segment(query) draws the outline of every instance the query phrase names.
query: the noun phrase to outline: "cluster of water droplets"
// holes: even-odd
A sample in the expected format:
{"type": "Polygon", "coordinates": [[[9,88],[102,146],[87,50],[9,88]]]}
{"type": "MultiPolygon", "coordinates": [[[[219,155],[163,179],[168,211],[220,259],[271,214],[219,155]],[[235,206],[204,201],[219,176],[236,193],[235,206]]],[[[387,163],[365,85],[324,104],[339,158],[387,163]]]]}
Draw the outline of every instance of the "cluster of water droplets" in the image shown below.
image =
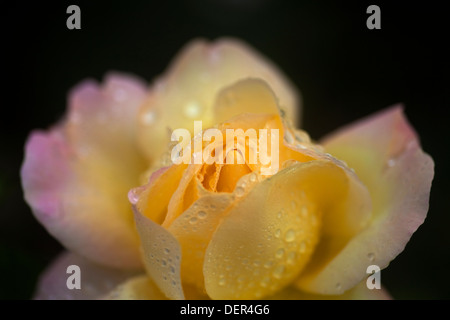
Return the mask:
{"type": "Polygon", "coordinates": [[[156,236],[156,241],[154,241],[152,245],[152,249],[149,256],[150,264],[157,269],[159,269],[159,272],[162,276],[163,281],[167,283],[170,287],[174,288],[178,288],[180,285],[179,274],[177,273],[178,267],[176,267],[180,265],[180,254],[171,251],[174,250],[170,244],[170,240],[169,242],[164,235],[160,234],[156,236]]]}
{"type": "Polygon", "coordinates": [[[257,244],[251,256],[248,255],[249,251],[246,245],[242,244],[235,249],[230,256],[222,255],[218,257],[205,257],[214,260],[223,262],[223,266],[218,268],[216,276],[218,286],[230,291],[232,298],[259,298],[277,290],[287,282],[292,280],[307,260],[312,251],[313,241],[310,232],[310,228],[318,228],[319,221],[315,207],[307,202],[305,195],[296,193],[287,207],[276,212],[274,222],[265,227],[264,231],[266,235],[264,241],[257,244]],[[272,252],[272,257],[267,256],[268,252],[272,252]]]}

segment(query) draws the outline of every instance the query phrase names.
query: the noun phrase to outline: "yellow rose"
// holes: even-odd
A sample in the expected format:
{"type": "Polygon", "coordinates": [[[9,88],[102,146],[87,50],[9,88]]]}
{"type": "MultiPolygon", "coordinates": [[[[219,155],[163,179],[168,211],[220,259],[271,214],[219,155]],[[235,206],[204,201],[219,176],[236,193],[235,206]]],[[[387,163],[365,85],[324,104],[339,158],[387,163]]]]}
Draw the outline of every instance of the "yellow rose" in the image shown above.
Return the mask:
{"type": "Polygon", "coordinates": [[[426,215],[433,170],[433,160],[421,150],[417,137],[405,118],[401,107],[393,107],[332,134],[318,144],[312,142],[306,132],[295,129],[299,111],[298,97],[288,80],[271,64],[244,44],[232,39],[223,39],[211,45],[197,40],[186,47],[163,78],[156,81],[148,92],[142,82],[125,76],[110,76],[102,88],[89,81],[73,90],[69,115],[62,124],[47,133],[34,133],[28,141],[22,173],[25,196],[35,215],[54,236],[75,254],[59,259],[43,277],[38,294],[40,298],[57,297],[65,288],[55,288],[55,274],[70,261],[78,261],[87,270],[92,298],[184,299],[331,298],[385,298],[386,292],[366,288],[367,267],[372,264],[384,268],[400,253],[426,215]],[[183,144],[192,146],[180,153],[170,135],[177,129],[188,129],[192,140],[183,138],[183,144]],[[221,142],[208,136],[211,131],[222,136],[221,142]],[[203,131],[195,132],[195,121],[201,121],[203,131]],[[264,148],[269,159],[262,160],[264,148]]]}

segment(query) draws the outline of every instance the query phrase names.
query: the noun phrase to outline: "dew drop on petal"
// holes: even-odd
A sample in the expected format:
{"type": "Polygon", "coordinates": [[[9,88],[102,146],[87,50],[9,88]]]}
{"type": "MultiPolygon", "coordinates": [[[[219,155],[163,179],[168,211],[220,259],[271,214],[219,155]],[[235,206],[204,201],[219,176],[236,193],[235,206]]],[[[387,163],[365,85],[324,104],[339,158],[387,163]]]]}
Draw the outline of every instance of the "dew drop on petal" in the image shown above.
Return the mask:
{"type": "Polygon", "coordinates": [[[370,262],[373,262],[375,258],[375,254],[373,253],[368,253],[368,255],[367,256],[370,262]]]}
{"type": "Polygon", "coordinates": [[[197,102],[193,101],[191,101],[184,106],[183,111],[184,115],[189,118],[194,119],[199,117],[201,113],[201,107],[197,102]]]}
{"type": "Polygon", "coordinates": [[[156,120],[156,115],[154,111],[147,111],[142,115],[141,120],[144,125],[152,125],[156,120]]]}
{"type": "Polygon", "coordinates": [[[189,219],[189,223],[191,224],[195,224],[196,223],[198,219],[196,217],[192,217],[189,219]]]}
{"type": "Polygon", "coordinates": [[[128,194],[128,198],[131,203],[131,204],[135,205],[138,202],[140,193],[138,189],[139,188],[134,188],[130,190],[128,194]]]}
{"type": "Polygon", "coordinates": [[[291,242],[295,240],[295,231],[293,229],[289,229],[286,233],[284,238],[286,242],[291,242]]]}
{"type": "Polygon", "coordinates": [[[291,204],[292,210],[296,210],[297,206],[297,205],[296,201],[292,200],[294,201],[291,201],[291,204]]]}
{"type": "Polygon", "coordinates": [[[267,287],[270,282],[271,278],[266,276],[266,277],[263,278],[260,282],[260,286],[264,288],[267,287]]]}
{"type": "Polygon", "coordinates": [[[273,272],[273,276],[277,279],[281,279],[283,275],[283,274],[285,271],[285,267],[284,265],[280,265],[278,266],[277,266],[273,272]]]}
{"type": "Polygon", "coordinates": [[[197,215],[198,215],[198,218],[203,219],[205,219],[207,215],[207,214],[206,212],[202,210],[203,211],[199,211],[197,215]]]}
{"type": "Polygon", "coordinates": [[[303,240],[300,244],[300,245],[299,249],[300,253],[304,253],[306,250],[306,242],[304,241],[303,240]]]}
{"type": "Polygon", "coordinates": [[[287,263],[290,264],[294,264],[296,260],[297,256],[296,252],[290,252],[287,257],[287,263]]]}
{"type": "Polygon", "coordinates": [[[302,205],[301,212],[301,216],[304,218],[306,218],[308,214],[308,209],[306,205],[304,205],[303,207],[302,205]]]}
{"type": "Polygon", "coordinates": [[[241,187],[237,187],[235,190],[236,196],[240,197],[244,195],[245,191],[245,189],[241,187]]]}
{"type": "Polygon", "coordinates": [[[281,259],[283,256],[285,252],[286,251],[282,248],[281,248],[277,250],[275,256],[277,257],[275,258],[281,259]]]}
{"type": "Polygon", "coordinates": [[[396,163],[396,160],[394,159],[389,159],[387,162],[388,167],[394,167],[396,163]]]}

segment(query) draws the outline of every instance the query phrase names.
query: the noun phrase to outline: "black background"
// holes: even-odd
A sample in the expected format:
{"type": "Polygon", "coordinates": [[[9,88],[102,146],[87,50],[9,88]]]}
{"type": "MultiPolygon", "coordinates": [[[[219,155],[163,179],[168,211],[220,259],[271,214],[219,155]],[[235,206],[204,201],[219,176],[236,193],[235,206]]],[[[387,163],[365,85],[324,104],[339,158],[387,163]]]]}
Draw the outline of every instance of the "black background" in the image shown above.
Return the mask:
{"type": "Polygon", "coordinates": [[[366,2],[321,1],[229,0],[192,0],[188,1],[125,1],[121,2],[91,1],[59,1],[52,4],[42,1],[2,4],[1,11],[2,70],[0,131],[0,299],[27,299],[31,297],[38,275],[62,248],[33,217],[23,198],[19,176],[25,140],[32,129],[46,128],[60,119],[65,111],[67,90],[87,77],[101,80],[106,72],[114,70],[135,74],[149,81],[163,72],[172,58],[185,43],[195,37],[214,39],[223,36],[235,36],[247,42],[278,65],[298,87],[303,97],[302,126],[315,140],[344,124],[401,101],[408,118],[421,137],[423,149],[434,157],[436,166],[428,216],[425,222],[414,235],[404,251],[382,273],[382,282],[396,299],[450,299],[450,252],[449,149],[449,55],[444,46],[449,37],[444,5],[429,1],[418,4],[396,1],[396,5],[380,1],[366,2]],[[67,30],[66,25],[66,7],[75,3],[81,7],[81,30],[67,30]],[[367,30],[366,25],[366,9],[371,3],[381,7],[381,30],[367,30]]]}

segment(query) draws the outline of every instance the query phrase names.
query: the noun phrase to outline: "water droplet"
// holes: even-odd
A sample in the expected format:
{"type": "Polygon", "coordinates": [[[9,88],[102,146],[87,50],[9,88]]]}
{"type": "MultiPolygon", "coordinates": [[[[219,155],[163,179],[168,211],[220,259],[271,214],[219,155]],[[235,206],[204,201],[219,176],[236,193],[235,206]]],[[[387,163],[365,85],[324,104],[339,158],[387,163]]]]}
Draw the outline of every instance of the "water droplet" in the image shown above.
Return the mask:
{"type": "Polygon", "coordinates": [[[177,286],[177,282],[174,280],[173,279],[172,284],[173,286],[177,286]]]}
{"type": "Polygon", "coordinates": [[[199,211],[197,215],[198,215],[198,218],[202,219],[206,218],[207,214],[205,211],[199,211]]]}
{"type": "Polygon", "coordinates": [[[128,196],[129,201],[134,205],[138,203],[140,193],[141,193],[139,188],[134,188],[129,191],[128,196]]]}
{"type": "Polygon", "coordinates": [[[192,217],[189,219],[189,223],[191,224],[195,224],[197,221],[198,220],[197,217],[192,217]]]}
{"type": "Polygon", "coordinates": [[[276,233],[274,234],[276,238],[279,238],[281,235],[281,231],[282,230],[278,229],[274,232],[276,233]]]}
{"type": "Polygon", "coordinates": [[[243,276],[239,276],[237,280],[240,284],[241,283],[245,281],[245,277],[243,276]]]}
{"type": "Polygon", "coordinates": [[[267,287],[270,282],[271,278],[266,276],[266,277],[263,278],[260,282],[260,286],[265,288],[266,287],[267,287]]]}
{"type": "Polygon", "coordinates": [[[273,266],[274,262],[273,264],[273,261],[269,261],[271,260],[267,261],[264,263],[264,268],[269,269],[273,266]]]}
{"type": "Polygon", "coordinates": [[[243,259],[242,262],[243,265],[247,265],[249,262],[249,260],[247,259],[243,259]]]}
{"type": "Polygon", "coordinates": [[[201,107],[197,102],[193,101],[191,101],[185,105],[183,111],[185,116],[189,118],[194,119],[199,117],[201,113],[201,107]]]}
{"type": "Polygon", "coordinates": [[[164,267],[165,266],[167,265],[167,261],[163,259],[162,258],[161,263],[164,267]]]}
{"type": "Polygon", "coordinates": [[[291,229],[289,229],[286,233],[284,238],[286,242],[291,242],[295,240],[295,230],[291,229]]]}
{"type": "Polygon", "coordinates": [[[294,264],[296,260],[297,256],[296,252],[290,252],[287,257],[287,263],[292,264],[294,264]]]}
{"type": "Polygon", "coordinates": [[[375,254],[373,253],[368,253],[367,258],[368,256],[369,261],[373,262],[375,258],[375,254]]]}
{"type": "Polygon", "coordinates": [[[226,282],[225,278],[223,278],[219,279],[219,283],[218,281],[219,286],[225,286],[226,282]]]}
{"type": "Polygon", "coordinates": [[[318,218],[317,218],[316,214],[313,214],[311,218],[311,222],[312,226],[317,226],[318,222],[318,218]]]}
{"type": "Polygon", "coordinates": [[[285,252],[286,251],[282,248],[281,248],[277,250],[275,256],[277,257],[275,258],[281,259],[283,256],[285,252]]]}
{"type": "Polygon", "coordinates": [[[169,254],[170,252],[171,251],[167,248],[164,248],[164,252],[165,254],[169,254]]]}
{"type": "Polygon", "coordinates": [[[225,269],[226,271],[230,271],[232,269],[231,265],[227,265],[225,269]]]}
{"type": "Polygon", "coordinates": [[[254,268],[255,267],[259,267],[261,263],[259,260],[254,260],[253,263],[254,268]]]}
{"type": "Polygon", "coordinates": [[[389,159],[387,162],[388,167],[394,167],[396,163],[396,160],[394,159],[389,159]]]}
{"type": "Polygon", "coordinates": [[[256,182],[257,178],[256,172],[255,174],[254,172],[250,174],[249,178],[250,182],[256,182]]]}
{"type": "Polygon", "coordinates": [[[281,219],[282,215],[283,215],[281,211],[277,213],[277,218],[280,219],[281,219]]]}
{"type": "Polygon", "coordinates": [[[263,294],[260,290],[257,290],[255,293],[256,298],[261,298],[263,294]]]}
{"type": "Polygon", "coordinates": [[[240,197],[244,195],[245,191],[245,189],[241,187],[237,187],[235,190],[235,192],[236,196],[240,197]]]}
{"type": "Polygon", "coordinates": [[[273,273],[273,275],[276,279],[280,279],[283,275],[283,274],[285,271],[285,267],[284,265],[280,265],[276,267],[273,273]]]}
{"type": "Polygon", "coordinates": [[[303,205],[301,209],[301,216],[304,218],[306,218],[308,214],[308,209],[306,205],[303,205]]]}
{"type": "Polygon", "coordinates": [[[302,241],[300,244],[299,251],[300,253],[304,253],[306,250],[306,248],[307,246],[305,241],[302,241]]]}
{"type": "Polygon", "coordinates": [[[175,269],[174,266],[170,266],[170,272],[174,274],[175,273],[175,269]]]}
{"type": "Polygon", "coordinates": [[[342,287],[340,283],[338,283],[336,284],[336,288],[339,292],[342,288],[342,287]]]}
{"type": "Polygon", "coordinates": [[[291,206],[292,210],[296,210],[297,206],[297,205],[296,201],[292,200],[294,201],[291,201],[291,206]]]}
{"type": "Polygon", "coordinates": [[[156,115],[154,111],[152,110],[153,111],[148,111],[143,114],[141,119],[143,124],[146,125],[151,125],[155,122],[156,118],[156,115]]]}

